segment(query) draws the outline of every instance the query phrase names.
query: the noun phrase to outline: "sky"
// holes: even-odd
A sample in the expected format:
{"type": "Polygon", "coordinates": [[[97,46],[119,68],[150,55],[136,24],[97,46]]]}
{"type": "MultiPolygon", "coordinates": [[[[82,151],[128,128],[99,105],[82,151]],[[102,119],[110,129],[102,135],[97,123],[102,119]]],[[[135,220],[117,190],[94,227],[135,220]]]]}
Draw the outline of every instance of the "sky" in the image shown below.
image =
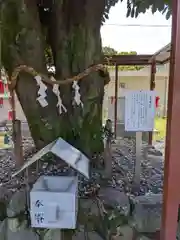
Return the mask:
{"type": "Polygon", "coordinates": [[[115,49],[119,52],[124,51],[135,51],[139,54],[152,54],[156,52],[169,43],[171,39],[171,19],[166,20],[165,16],[158,12],[153,15],[149,10],[145,14],[141,14],[136,18],[126,18],[127,7],[126,6],[126,0],[122,3],[120,2],[113,7],[112,7],[110,11],[109,18],[101,29],[101,33],[103,46],[109,46],[115,49]],[[119,26],[120,23],[125,25],[130,24],[145,25],[167,25],[164,27],[149,27],[145,26],[141,27],[137,26],[119,26]]]}

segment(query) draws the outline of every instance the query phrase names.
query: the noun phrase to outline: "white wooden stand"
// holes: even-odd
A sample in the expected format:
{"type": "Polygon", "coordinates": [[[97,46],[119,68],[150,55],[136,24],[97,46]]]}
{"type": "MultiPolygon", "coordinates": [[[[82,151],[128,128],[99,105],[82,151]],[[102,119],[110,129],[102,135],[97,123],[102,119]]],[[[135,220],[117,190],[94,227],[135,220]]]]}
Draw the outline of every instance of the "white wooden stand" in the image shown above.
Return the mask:
{"type": "Polygon", "coordinates": [[[136,186],[140,186],[141,163],[142,155],[142,132],[146,132],[153,131],[154,126],[155,110],[155,97],[156,95],[154,91],[144,91],[139,90],[141,91],[128,91],[126,92],[125,101],[125,131],[136,132],[136,141],[133,154],[134,154],[135,167],[134,172],[134,185],[136,186]]]}
{"type": "Polygon", "coordinates": [[[134,183],[137,187],[140,183],[140,181],[141,167],[142,151],[142,132],[136,132],[135,148],[135,159],[134,174],[134,183]]]}

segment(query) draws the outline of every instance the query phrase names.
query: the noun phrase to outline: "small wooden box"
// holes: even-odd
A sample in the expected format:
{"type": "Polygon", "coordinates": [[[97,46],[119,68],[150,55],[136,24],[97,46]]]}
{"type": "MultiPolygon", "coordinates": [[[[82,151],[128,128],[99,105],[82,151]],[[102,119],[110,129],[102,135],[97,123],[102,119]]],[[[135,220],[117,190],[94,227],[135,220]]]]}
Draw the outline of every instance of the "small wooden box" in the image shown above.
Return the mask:
{"type": "Polygon", "coordinates": [[[50,176],[41,176],[34,185],[30,193],[31,217],[31,226],[37,228],[63,229],[75,229],[76,227],[77,216],[78,208],[78,177],[50,176]]]}
{"type": "MultiPolygon", "coordinates": [[[[41,176],[36,182],[33,187],[30,193],[30,204],[31,226],[35,228],[63,229],[76,229],[76,224],[78,208],[78,177],[73,176],[41,176]]],[[[30,166],[30,165],[39,160],[45,155],[50,152],[57,156],[58,158],[62,160],[71,167],[75,169],[77,173],[89,178],[89,159],[77,149],[61,138],[59,138],[53,142],[49,144],[39,151],[27,162],[16,172],[11,176],[14,177],[30,166]]]]}

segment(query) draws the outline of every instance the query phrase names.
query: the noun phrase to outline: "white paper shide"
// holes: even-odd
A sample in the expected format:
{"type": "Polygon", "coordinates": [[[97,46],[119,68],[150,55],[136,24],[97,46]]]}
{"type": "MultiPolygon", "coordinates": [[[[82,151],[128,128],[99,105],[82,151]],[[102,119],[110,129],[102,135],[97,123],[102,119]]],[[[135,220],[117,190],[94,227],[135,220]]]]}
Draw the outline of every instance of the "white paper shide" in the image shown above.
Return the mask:
{"type": "Polygon", "coordinates": [[[125,131],[134,131],[138,132],[149,131],[153,131],[154,127],[155,109],[155,98],[156,96],[154,91],[132,91],[128,90],[130,91],[126,91],[125,100],[125,131]]]}
{"type": "Polygon", "coordinates": [[[41,106],[41,107],[45,108],[44,107],[48,106],[48,103],[46,99],[45,99],[47,96],[46,92],[47,88],[45,84],[43,83],[42,78],[42,77],[38,75],[39,76],[35,76],[35,80],[36,80],[38,87],[39,85],[38,96],[37,100],[41,106]]]}
{"type": "MultiPolygon", "coordinates": [[[[54,84],[53,87],[53,92],[57,97],[57,105],[56,105],[58,108],[60,116],[63,112],[63,111],[66,112],[67,112],[67,110],[65,106],[63,105],[60,93],[59,86],[58,84],[54,84]]],[[[51,77],[51,80],[54,81],[55,81],[54,77],[51,77]]]]}
{"type": "Polygon", "coordinates": [[[74,103],[75,103],[79,106],[80,104],[82,108],[83,106],[83,104],[81,100],[80,88],[77,81],[74,81],[72,87],[73,88],[75,93],[74,98],[74,103]]]}

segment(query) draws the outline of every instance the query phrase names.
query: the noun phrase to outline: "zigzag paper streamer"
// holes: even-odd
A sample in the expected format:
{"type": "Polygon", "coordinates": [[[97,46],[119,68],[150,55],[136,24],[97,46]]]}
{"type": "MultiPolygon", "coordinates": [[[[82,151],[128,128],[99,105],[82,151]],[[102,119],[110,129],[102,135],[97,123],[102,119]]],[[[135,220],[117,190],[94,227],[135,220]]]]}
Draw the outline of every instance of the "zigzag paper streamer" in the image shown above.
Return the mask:
{"type": "MultiPolygon", "coordinates": [[[[58,101],[56,106],[58,107],[59,113],[60,115],[64,112],[62,111],[67,112],[67,110],[65,106],[63,105],[62,100],[60,94],[59,85],[58,84],[54,84],[53,87],[53,92],[57,97],[58,101]]],[[[51,77],[51,80],[54,81],[55,81],[54,77],[51,77]]]]}
{"type": "Polygon", "coordinates": [[[49,105],[48,104],[48,103],[46,99],[45,99],[47,96],[46,92],[47,88],[45,84],[43,83],[42,78],[42,77],[38,75],[39,76],[35,76],[35,81],[36,79],[37,84],[39,87],[37,100],[39,103],[43,108],[49,105]]]}
{"type": "Polygon", "coordinates": [[[80,88],[77,81],[74,81],[72,87],[75,91],[74,100],[74,102],[79,106],[80,104],[82,108],[83,106],[83,102],[81,100],[81,96],[80,91],[79,93],[80,88]]]}

